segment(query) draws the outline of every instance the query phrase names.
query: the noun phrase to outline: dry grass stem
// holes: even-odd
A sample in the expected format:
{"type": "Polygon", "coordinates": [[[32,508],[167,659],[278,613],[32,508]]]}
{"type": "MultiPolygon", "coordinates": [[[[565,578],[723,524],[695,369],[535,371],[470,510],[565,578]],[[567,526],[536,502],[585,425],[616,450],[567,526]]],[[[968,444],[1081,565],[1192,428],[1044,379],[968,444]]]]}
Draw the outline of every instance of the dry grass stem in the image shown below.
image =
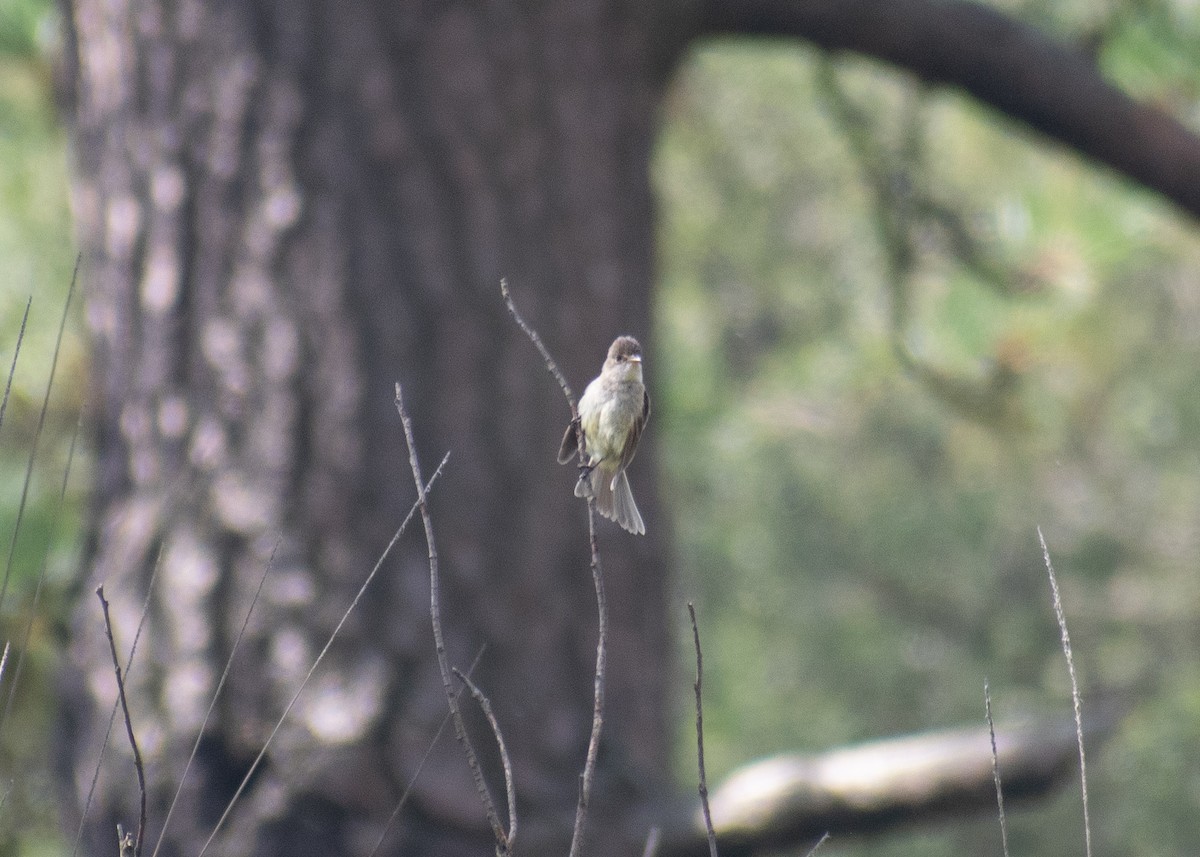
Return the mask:
{"type": "Polygon", "coordinates": [[[1085,752],[1081,713],[1081,701],[1068,630],[1058,585],[1044,536],[1039,525],[1037,531],[1043,554],[1044,563],[1048,574],[1052,590],[1054,612],[1061,631],[1061,642],[1070,678],[1080,766],[1082,802],[1085,831],[1085,854],[1090,857],[1092,853],[1085,752]]]}
{"type": "Polygon", "coordinates": [[[188,773],[194,761],[207,726],[227,679],[252,614],[262,591],[266,578],[273,566],[281,538],[277,538],[254,593],[242,623],[231,647],[222,673],[210,700],[209,705],[198,729],[196,737],[164,819],[156,844],[151,857],[156,857],[165,839],[167,830],[188,773]]]}
{"type": "MultiPolygon", "coordinates": [[[[417,504],[414,504],[348,606],[277,721],[210,834],[197,857],[203,857],[213,842],[265,756],[268,749],[306,686],[383,564],[416,513],[417,504]]],[[[448,452],[429,481],[430,487],[436,481],[449,457],[448,452]]]]}
{"type": "Polygon", "coordinates": [[[998,813],[1002,842],[1002,852],[1005,857],[1009,857],[1006,816],[998,757],[996,737],[992,710],[989,684],[985,678],[984,687],[985,715],[989,730],[990,743],[993,777],[998,807],[998,813]]]}
{"type": "MultiPolygon", "coordinates": [[[[61,317],[44,396],[27,460],[26,470],[3,579],[0,589],[0,615],[2,612],[9,585],[17,542],[25,512],[33,470],[44,429],[61,350],[62,343],[72,297],[76,286],[79,264],[78,258],[64,305],[61,317]]],[[[14,353],[14,370],[16,358],[14,353]]],[[[6,388],[6,402],[8,393],[6,388]]]]}

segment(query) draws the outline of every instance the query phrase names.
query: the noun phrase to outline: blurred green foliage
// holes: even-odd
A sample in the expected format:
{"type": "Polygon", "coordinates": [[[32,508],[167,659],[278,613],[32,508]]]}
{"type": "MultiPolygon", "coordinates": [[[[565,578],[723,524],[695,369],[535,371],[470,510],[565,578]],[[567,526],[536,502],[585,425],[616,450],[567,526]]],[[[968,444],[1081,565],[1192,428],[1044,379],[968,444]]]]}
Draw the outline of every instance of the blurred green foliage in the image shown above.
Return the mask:
{"type": "MultiPolygon", "coordinates": [[[[932,89],[868,60],[826,57],[800,46],[726,41],[696,52],[679,77],[666,110],[655,172],[661,207],[662,288],[657,298],[657,415],[682,569],[677,598],[697,601],[705,646],[707,755],[710,783],[750,757],[983,720],[983,681],[990,680],[996,717],[1071,711],[1069,684],[1035,529],[1042,526],[1056,563],[1084,692],[1125,695],[1134,713],[1088,767],[1096,853],[1187,854],[1200,839],[1199,661],[1195,630],[1200,621],[1200,229],[1168,204],[953,92],[932,89]]],[[[1200,56],[1192,48],[1200,18],[1184,4],[1147,2],[1096,9],[1009,8],[1062,35],[1086,40],[1117,81],[1200,127],[1200,56]]],[[[999,855],[999,830],[994,818],[891,838],[826,844],[841,855],[999,855]]],[[[1078,785],[1037,809],[1010,817],[1012,854],[1080,853],[1083,833],[1078,785]]],[[[680,734],[678,770],[694,778],[694,736],[680,734]]]]}
{"type": "Polygon", "coordinates": [[[62,589],[74,578],[87,464],[77,454],[64,506],[59,501],[86,372],[77,308],[71,314],[36,458],[30,463],[76,253],[69,224],[65,141],[58,121],[52,92],[55,15],[53,4],[42,0],[0,0],[0,211],[0,255],[5,273],[0,282],[0,370],[7,379],[27,303],[29,317],[0,434],[0,528],[6,586],[0,633],[12,645],[0,689],[0,769],[6,772],[0,790],[0,854],[29,856],[61,853],[54,786],[50,779],[47,720],[53,704],[50,685],[60,640],[55,617],[61,616],[62,589]],[[25,506],[21,509],[27,470],[31,474],[25,506]],[[20,530],[13,539],[19,514],[20,530]]]}

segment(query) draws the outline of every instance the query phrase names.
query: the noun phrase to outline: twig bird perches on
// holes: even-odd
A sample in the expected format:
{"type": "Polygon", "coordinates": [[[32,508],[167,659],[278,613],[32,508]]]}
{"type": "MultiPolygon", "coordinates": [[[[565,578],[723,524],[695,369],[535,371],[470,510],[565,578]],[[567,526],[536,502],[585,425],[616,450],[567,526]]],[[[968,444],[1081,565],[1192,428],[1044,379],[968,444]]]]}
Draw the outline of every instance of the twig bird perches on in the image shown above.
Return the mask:
{"type": "Polygon", "coordinates": [[[576,497],[593,498],[598,512],[633,534],[645,534],[645,526],[632,495],[625,471],[635,455],[638,442],[650,415],[650,400],[644,384],[641,346],[632,336],[620,336],[611,345],[599,376],[590,382],[579,402],[579,416],[566,429],[558,455],[559,463],[568,463],[577,452],[582,438],[584,461],[574,493],[576,497]]]}

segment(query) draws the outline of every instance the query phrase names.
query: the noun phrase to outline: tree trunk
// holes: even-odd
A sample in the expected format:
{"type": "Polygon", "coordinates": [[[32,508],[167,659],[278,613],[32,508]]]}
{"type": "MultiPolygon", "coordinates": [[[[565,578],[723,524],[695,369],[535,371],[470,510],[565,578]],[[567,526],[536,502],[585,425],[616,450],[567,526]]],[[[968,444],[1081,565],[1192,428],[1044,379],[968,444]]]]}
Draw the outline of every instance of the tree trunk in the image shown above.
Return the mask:
{"type": "MultiPolygon", "coordinates": [[[[590,1],[520,4],[337,2],[179,3],[77,0],[67,12],[73,87],[69,104],[77,155],[76,210],[85,252],[87,319],[95,347],[91,405],[97,476],[86,579],[79,588],[61,718],[65,802],[79,813],[98,763],[101,784],[87,816],[83,854],[114,853],[115,823],[137,827],[137,787],[128,747],[114,736],[97,762],[116,688],[93,588],[105,582],[120,648],[129,651],[146,597],[150,607],[127,685],[149,784],[148,848],[154,844],[176,785],[185,783],[161,853],[197,854],[275,723],[414,499],[392,388],[402,382],[427,477],[447,450],[453,454],[432,495],[449,660],[465,670],[486,644],[475,678],[490,696],[513,758],[525,853],[566,849],[590,725],[596,619],[583,504],[570,496],[575,472],[554,462],[569,412],[559,389],[499,299],[502,275],[578,390],[599,367],[610,339],[627,331],[647,342],[652,390],[654,352],[649,323],[653,216],[647,168],[657,109],[673,55],[657,4],[590,1]],[[266,581],[188,776],[183,768],[263,572],[266,581]]],[[[368,854],[447,710],[430,635],[427,551],[417,526],[398,544],[303,693],[223,828],[212,854],[368,854]]],[[[667,530],[656,488],[653,430],[631,473],[649,533],[636,539],[603,522],[600,535],[611,612],[608,700],[590,853],[625,853],[647,833],[630,810],[667,780],[669,663],[665,607],[667,530]]],[[[484,854],[491,840],[460,748],[443,736],[381,853],[484,854]]]]}

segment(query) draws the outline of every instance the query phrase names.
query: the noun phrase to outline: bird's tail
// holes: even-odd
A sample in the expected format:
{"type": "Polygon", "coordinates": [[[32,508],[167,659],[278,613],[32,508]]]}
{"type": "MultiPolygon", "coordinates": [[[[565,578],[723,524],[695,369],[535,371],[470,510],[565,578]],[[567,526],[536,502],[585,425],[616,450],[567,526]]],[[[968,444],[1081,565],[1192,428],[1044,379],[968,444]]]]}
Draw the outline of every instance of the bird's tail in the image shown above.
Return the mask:
{"type": "Polygon", "coordinates": [[[635,502],[624,470],[618,471],[615,476],[601,467],[597,467],[577,481],[574,492],[577,497],[594,499],[596,510],[603,516],[618,523],[625,530],[634,534],[645,534],[645,525],[635,502]]]}

